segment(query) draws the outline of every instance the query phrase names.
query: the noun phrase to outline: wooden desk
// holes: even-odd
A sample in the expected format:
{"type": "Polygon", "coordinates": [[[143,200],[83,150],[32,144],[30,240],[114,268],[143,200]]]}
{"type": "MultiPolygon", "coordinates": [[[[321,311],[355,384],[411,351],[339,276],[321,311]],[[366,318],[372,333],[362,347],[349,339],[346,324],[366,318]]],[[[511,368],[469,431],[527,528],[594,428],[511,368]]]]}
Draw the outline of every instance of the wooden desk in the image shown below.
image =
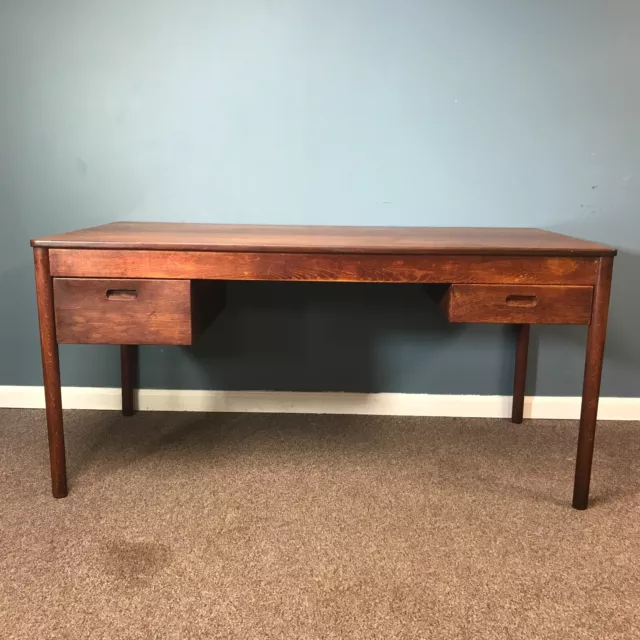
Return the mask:
{"type": "Polygon", "coordinates": [[[522,422],[530,324],[541,323],[589,325],[573,499],[575,509],[587,508],[615,248],[535,229],[261,226],[120,222],[33,241],[53,494],[57,499],[67,495],[67,484],[58,351],[58,343],[97,343],[121,345],[123,413],[133,414],[133,392],[137,354],[135,344],[189,345],[224,306],[224,280],[419,283],[434,285],[430,290],[452,322],[510,323],[518,326],[512,420],[522,422]]]}

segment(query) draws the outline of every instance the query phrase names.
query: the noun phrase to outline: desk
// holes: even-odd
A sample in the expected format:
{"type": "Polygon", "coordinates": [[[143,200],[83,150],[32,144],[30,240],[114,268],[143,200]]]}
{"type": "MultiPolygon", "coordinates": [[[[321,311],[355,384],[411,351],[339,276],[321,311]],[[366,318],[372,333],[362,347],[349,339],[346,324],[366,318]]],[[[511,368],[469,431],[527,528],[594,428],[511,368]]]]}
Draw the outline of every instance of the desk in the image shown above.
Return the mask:
{"type": "Polygon", "coordinates": [[[573,499],[575,509],[587,508],[615,248],[535,229],[268,226],[120,222],[31,241],[34,257],[53,495],[59,499],[68,495],[58,350],[58,343],[120,344],[121,354],[123,414],[132,415],[138,344],[189,345],[224,307],[224,282],[236,280],[277,281],[424,283],[452,322],[508,323],[516,325],[517,340],[512,421],[522,423],[530,324],[588,324],[582,409],[580,419],[573,499]]]}

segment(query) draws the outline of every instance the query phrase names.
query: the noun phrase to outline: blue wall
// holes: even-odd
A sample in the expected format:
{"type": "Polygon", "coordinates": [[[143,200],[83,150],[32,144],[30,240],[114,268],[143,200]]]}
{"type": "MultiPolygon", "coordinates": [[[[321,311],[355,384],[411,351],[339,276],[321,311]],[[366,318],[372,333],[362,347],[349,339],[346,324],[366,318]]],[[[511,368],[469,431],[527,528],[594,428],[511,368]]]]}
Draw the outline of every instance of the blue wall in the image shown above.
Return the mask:
{"type": "MultiPolygon", "coordinates": [[[[619,246],[603,394],[636,397],[640,388],[640,310],[638,300],[640,233],[640,3],[635,0],[584,0],[552,1],[472,0],[318,1],[305,0],[110,0],[24,0],[0,4],[0,385],[41,384],[29,237],[117,220],[151,220],[339,224],[538,226],[619,246]]],[[[142,349],[142,384],[148,387],[294,389],[506,394],[511,386],[513,337],[508,327],[448,326],[415,286],[238,283],[230,286],[228,310],[194,349],[142,349]]],[[[536,328],[529,392],[570,396],[580,392],[584,350],[584,328],[536,328]]],[[[62,347],[64,385],[118,385],[117,348],[62,347]]]]}

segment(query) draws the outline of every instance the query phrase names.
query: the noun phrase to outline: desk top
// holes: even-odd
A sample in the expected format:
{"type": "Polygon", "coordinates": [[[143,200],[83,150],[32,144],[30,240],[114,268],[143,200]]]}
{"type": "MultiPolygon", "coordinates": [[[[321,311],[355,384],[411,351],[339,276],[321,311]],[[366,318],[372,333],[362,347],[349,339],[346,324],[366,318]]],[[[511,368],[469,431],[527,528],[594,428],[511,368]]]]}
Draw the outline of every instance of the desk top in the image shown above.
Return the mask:
{"type": "Polygon", "coordinates": [[[115,222],[110,224],[32,240],[33,247],[84,249],[133,249],[198,251],[363,254],[531,255],[550,256],[608,256],[616,254],[616,250],[608,246],[538,229],[521,228],[365,227],[330,226],[282,226],[176,223],[115,222]]]}

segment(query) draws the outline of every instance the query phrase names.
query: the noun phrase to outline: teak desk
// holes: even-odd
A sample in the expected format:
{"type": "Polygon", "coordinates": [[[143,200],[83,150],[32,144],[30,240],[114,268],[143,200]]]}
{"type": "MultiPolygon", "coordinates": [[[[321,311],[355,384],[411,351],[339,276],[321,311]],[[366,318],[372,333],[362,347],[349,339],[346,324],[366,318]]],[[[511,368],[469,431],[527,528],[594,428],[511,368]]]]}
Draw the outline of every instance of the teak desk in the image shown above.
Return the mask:
{"type": "Polygon", "coordinates": [[[58,498],[67,496],[67,485],[58,348],[58,343],[96,343],[121,345],[122,405],[124,415],[132,415],[137,353],[135,344],[189,345],[224,306],[224,280],[420,283],[434,285],[428,289],[452,322],[509,323],[517,326],[517,340],[512,421],[522,422],[530,324],[588,324],[587,352],[572,505],[577,509],[587,508],[615,248],[535,229],[265,226],[120,222],[31,241],[34,257],[53,495],[58,498]]]}

